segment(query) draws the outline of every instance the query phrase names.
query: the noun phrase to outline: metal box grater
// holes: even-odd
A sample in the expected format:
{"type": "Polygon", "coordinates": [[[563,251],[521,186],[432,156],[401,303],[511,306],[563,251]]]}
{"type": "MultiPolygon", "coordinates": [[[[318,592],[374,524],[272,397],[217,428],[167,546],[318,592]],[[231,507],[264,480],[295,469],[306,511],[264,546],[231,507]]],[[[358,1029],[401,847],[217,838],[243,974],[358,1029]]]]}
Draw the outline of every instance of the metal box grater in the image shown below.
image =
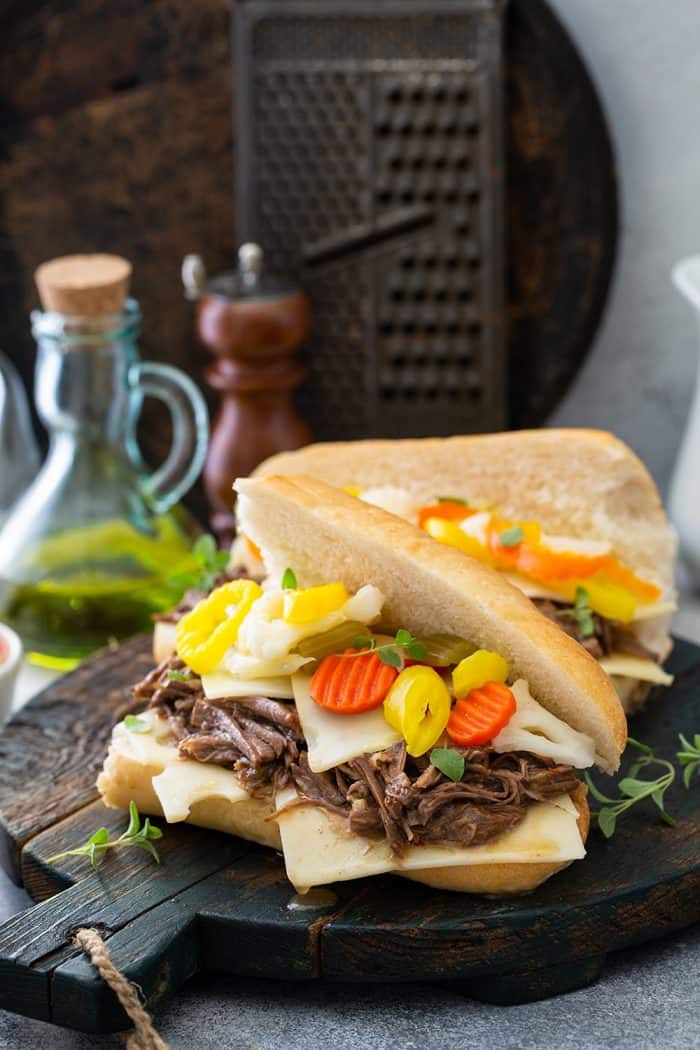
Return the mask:
{"type": "Polygon", "coordinates": [[[312,335],[308,349],[308,378],[300,393],[302,410],[319,439],[436,434],[491,430],[503,427],[506,413],[503,224],[502,32],[504,4],[499,0],[234,0],[234,58],[236,85],[236,165],[238,238],[261,242],[271,269],[298,278],[312,301],[312,335]]]}

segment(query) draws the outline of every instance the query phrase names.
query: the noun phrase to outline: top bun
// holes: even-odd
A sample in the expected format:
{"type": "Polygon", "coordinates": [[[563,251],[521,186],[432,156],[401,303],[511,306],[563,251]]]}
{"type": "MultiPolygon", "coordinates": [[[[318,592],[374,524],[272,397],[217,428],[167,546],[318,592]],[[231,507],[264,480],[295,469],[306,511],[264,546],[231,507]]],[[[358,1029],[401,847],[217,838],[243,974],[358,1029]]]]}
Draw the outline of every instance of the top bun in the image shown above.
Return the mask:
{"type": "Polygon", "coordinates": [[[594,659],[580,646],[534,608],[533,604],[494,570],[439,542],[402,520],[312,478],[287,476],[237,480],[235,487],[239,494],[237,510],[242,531],[261,549],[270,576],[280,579],[286,567],[291,566],[302,586],[340,579],[352,591],[369,582],[379,587],[386,598],[381,622],[394,631],[403,626],[416,634],[447,633],[458,635],[478,646],[499,651],[508,660],[513,677],[527,679],[537,700],[570,726],[594,738],[599,766],[609,772],[616,770],[626,741],[626,719],[614,689],[594,659]]]}
{"type": "Polygon", "coordinates": [[[439,495],[458,496],[476,503],[495,503],[502,516],[537,520],[549,533],[610,542],[613,554],[645,578],[657,583],[667,597],[673,592],[676,540],[663,509],[655,483],[644,466],[628,446],[608,432],[582,429],[544,429],[447,438],[367,441],[315,444],[297,451],[278,454],[261,463],[253,476],[276,474],[304,474],[337,486],[356,486],[362,489],[393,484],[414,492],[418,500],[430,503],[439,495]]]}

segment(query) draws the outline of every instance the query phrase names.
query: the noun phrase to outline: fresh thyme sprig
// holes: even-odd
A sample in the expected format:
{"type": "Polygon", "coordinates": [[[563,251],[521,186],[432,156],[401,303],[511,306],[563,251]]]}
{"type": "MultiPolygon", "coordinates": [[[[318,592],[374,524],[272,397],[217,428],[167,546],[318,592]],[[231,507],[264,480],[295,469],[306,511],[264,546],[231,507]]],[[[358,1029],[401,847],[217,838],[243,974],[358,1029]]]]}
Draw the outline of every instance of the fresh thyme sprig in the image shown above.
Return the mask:
{"type": "Polygon", "coordinates": [[[576,620],[583,638],[589,638],[595,636],[595,623],[592,610],[589,603],[589,594],[585,587],[577,586],[573,605],[558,610],[555,614],[558,619],[568,620],[572,618],[576,620]]]}
{"type": "Polygon", "coordinates": [[[686,788],[690,788],[693,774],[697,771],[700,773],[700,734],[693,735],[693,744],[690,743],[683,734],[678,734],[683,750],[677,752],[677,758],[681,766],[684,767],[683,778],[683,782],[686,788]]]}
{"type": "MultiPolygon", "coordinates": [[[[428,653],[426,645],[415,638],[409,630],[399,629],[396,633],[394,641],[377,647],[377,639],[369,636],[360,636],[354,640],[353,647],[365,651],[376,651],[380,659],[385,663],[400,670],[404,667],[406,657],[416,660],[424,660],[428,653]]],[[[358,652],[354,654],[348,654],[348,657],[360,655],[358,652]]]]}
{"type": "Polygon", "coordinates": [[[47,863],[52,863],[70,856],[86,856],[95,871],[109,849],[135,847],[146,850],[156,862],[160,864],[160,857],[152,841],[162,838],[163,833],[160,828],[151,824],[148,817],[141,826],[141,820],[136,804],[131,800],[129,808],[130,819],[127,829],[116,839],[109,840],[109,830],[105,827],[100,827],[82,846],[58,854],[48,858],[47,863]]]}
{"type": "Polygon", "coordinates": [[[210,591],[214,585],[217,576],[227,568],[230,556],[229,552],[218,550],[214,536],[206,534],[199,537],[192,548],[191,554],[185,562],[186,568],[182,571],[175,573],[168,581],[169,585],[182,590],[194,589],[204,592],[210,591]]]}
{"type": "Polygon", "coordinates": [[[611,838],[615,831],[617,819],[632,806],[648,798],[656,805],[664,822],[671,826],[675,826],[675,821],[664,807],[664,795],[675,779],[675,769],[671,763],[655,756],[651,748],[629,737],[627,744],[640,752],[642,756],[630,768],[627,774],[618,784],[621,797],[617,799],[612,799],[604,795],[593,783],[587,771],[585,773],[586,782],[593,797],[604,806],[593,815],[600,830],[606,838],[611,838]],[[639,779],[638,774],[655,763],[666,771],[655,780],[639,779]]]}

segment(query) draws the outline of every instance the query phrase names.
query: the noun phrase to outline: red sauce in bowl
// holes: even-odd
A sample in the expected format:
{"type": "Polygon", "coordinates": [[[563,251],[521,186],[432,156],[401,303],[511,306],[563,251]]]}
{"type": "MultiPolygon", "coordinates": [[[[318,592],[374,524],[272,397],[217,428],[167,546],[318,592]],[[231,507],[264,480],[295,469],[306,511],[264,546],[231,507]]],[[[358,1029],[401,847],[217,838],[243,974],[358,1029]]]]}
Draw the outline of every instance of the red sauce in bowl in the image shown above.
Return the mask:
{"type": "Polygon", "coordinates": [[[5,662],[9,654],[9,646],[7,642],[4,637],[0,634],[0,665],[5,662]]]}

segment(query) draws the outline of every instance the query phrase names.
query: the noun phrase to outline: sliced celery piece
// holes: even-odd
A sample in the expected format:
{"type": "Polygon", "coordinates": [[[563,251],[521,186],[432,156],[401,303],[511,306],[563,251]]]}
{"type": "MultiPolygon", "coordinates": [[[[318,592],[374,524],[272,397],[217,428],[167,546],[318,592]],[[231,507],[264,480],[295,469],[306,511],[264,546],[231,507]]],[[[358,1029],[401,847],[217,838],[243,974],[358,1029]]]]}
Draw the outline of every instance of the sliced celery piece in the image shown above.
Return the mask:
{"type": "Polygon", "coordinates": [[[355,640],[359,637],[369,637],[371,632],[367,625],[357,621],[347,621],[327,631],[302,639],[297,645],[294,651],[304,657],[320,660],[329,655],[340,652],[352,647],[355,640]]]}

